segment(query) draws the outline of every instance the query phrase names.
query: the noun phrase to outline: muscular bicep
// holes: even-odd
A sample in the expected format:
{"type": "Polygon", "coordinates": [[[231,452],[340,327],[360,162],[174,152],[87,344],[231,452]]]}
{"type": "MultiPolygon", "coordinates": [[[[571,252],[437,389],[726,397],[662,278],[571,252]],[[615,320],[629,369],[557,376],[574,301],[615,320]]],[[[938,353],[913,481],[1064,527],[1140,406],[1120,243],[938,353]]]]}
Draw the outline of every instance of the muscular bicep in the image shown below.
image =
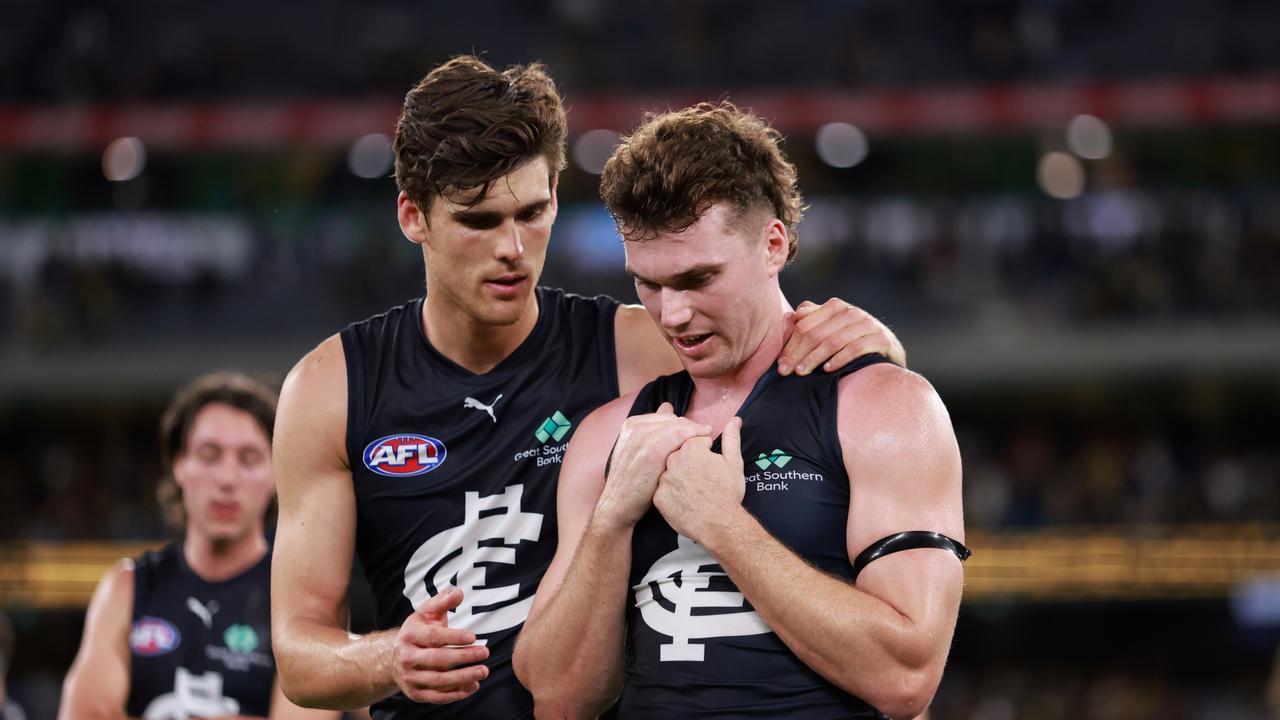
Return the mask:
{"type": "MultiPolygon", "coordinates": [[[[959,452],[946,408],[928,383],[921,376],[888,364],[867,368],[844,378],[840,385],[839,434],[850,483],[850,507],[846,532],[847,549],[851,563],[874,542],[903,531],[931,531],[964,542],[961,500],[961,472],[959,452]]],[[[945,652],[959,603],[964,574],[954,553],[933,547],[889,553],[865,566],[857,580],[857,587],[883,600],[912,621],[935,631],[945,652]]]]}
{"type": "Polygon", "coordinates": [[[272,630],[280,646],[288,647],[291,622],[302,618],[345,629],[345,603],[354,549],[356,518],[354,489],[345,451],[346,403],[345,363],[340,342],[335,335],[298,363],[284,383],[277,414],[273,444],[273,459],[279,505],[279,515],[272,567],[272,630]]]}
{"type": "Polygon", "coordinates": [[[95,590],[88,609],[81,644],[74,661],[64,681],[59,717],[96,720],[123,718],[130,682],[130,660],[128,642],[133,602],[133,564],[127,560],[119,563],[108,572],[95,590]]]}
{"type": "Polygon", "coordinates": [[[682,369],[679,357],[664,335],[642,306],[625,305],[618,308],[615,318],[615,339],[620,395],[626,396],[637,391],[647,383],[660,376],[678,372],[682,369]]]}
{"type": "Polygon", "coordinates": [[[558,542],[557,551],[539,586],[531,614],[535,614],[550,601],[561,585],[589,522],[604,487],[606,464],[622,423],[625,419],[633,398],[624,396],[594,411],[586,417],[568,445],[558,480],[557,499],[558,542]]]}

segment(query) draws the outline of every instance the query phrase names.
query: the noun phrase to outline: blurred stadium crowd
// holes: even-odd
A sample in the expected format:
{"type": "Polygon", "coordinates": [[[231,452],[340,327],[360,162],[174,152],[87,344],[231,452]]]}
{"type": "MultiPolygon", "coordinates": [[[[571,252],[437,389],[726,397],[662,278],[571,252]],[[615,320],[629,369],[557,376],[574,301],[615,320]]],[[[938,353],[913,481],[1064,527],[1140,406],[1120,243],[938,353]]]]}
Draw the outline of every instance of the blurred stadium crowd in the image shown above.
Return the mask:
{"type": "MultiPolygon", "coordinates": [[[[783,279],[791,299],[843,297],[886,319],[948,403],[963,447],[967,525],[980,533],[1100,526],[1125,532],[1190,524],[1277,523],[1280,511],[1280,169],[1280,93],[1255,121],[1129,126],[1101,121],[1103,147],[1082,151],[1063,124],[957,134],[856,132],[835,159],[821,131],[788,132],[787,145],[811,206],[800,229],[800,254],[783,279]],[[1070,159],[1067,188],[1053,180],[1053,154],[1070,159]]],[[[494,64],[544,59],[569,101],[620,96],[657,104],[675,91],[707,94],[873,91],[1011,83],[1035,86],[1150,79],[1186,85],[1217,78],[1274,78],[1280,71],[1280,5],[1270,2],[1031,0],[771,3],[569,0],[500,4],[501,22],[481,24],[469,4],[309,2],[304,18],[288,3],[97,3],[68,0],[0,0],[0,57],[0,95],[0,142],[11,114],[41,107],[326,97],[393,103],[427,68],[457,52],[484,51],[494,64]]],[[[0,541],[144,540],[167,537],[154,494],[160,471],[154,428],[161,404],[176,384],[216,362],[275,373],[328,333],[410,296],[422,285],[420,261],[395,224],[387,150],[311,147],[157,149],[111,182],[111,156],[0,144],[0,369],[0,541]]],[[[1239,623],[1223,598],[1115,603],[966,603],[935,719],[1265,718],[1263,691],[1280,625],[1239,623]]],[[[562,205],[544,283],[633,299],[613,226],[595,198],[596,163],[579,127],[560,189],[562,205]]],[[[11,687],[33,717],[43,717],[78,636],[77,613],[11,607],[19,637],[11,687]]]]}

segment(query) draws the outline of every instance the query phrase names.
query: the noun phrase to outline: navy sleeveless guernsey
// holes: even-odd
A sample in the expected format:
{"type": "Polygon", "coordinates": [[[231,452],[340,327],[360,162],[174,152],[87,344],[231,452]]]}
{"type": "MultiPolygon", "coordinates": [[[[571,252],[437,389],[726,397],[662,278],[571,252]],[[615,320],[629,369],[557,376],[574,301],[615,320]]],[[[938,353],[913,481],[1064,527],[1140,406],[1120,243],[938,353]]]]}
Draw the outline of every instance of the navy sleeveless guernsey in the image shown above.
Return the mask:
{"type": "Polygon", "coordinates": [[[374,718],[511,718],[532,716],[532,698],[516,679],[511,664],[514,643],[557,544],[556,491],[560,462],[573,431],[588,412],[618,396],[613,322],[618,303],[606,297],[587,298],[538,287],[539,318],[530,336],[492,371],[477,375],[456,365],[431,347],[423,332],[421,298],[344,329],[341,334],[347,364],[349,401],[347,440],[357,506],[357,553],[372,587],[379,629],[398,628],[415,607],[448,587],[463,589],[464,603],[449,615],[449,626],[470,629],[490,648],[489,675],[471,698],[445,705],[417,704],[398,694],[374,705],[374,718]]]}
{"type": "MultiPolygon", "coordinates": [[[[656,509],[650,509],[634,530],[632,544],[631,594],[627,610],[626,677],[619,718],[883,718],[874,708],[830,683],[803,663],[763,622],[706,549],[675,532],[656,509]]],[[[845,541],[850,489],[837,432],[837,396],[840,377],[886,359],[868,354],[836,373],[778,377],[775,366],[760,378],[737,414],[743,418],[741,439],[746,487],[744,506],[783,544],[822,571],[849,581],[854,576],[845,541]]],[[[640,391],[629,414],[653,413],[664,400],[672,403],[677,415],[686,414],[694,384],[687,372],[660,378],[640,391]]],[[[712,450],[721,449],[718,437],[712,450]]]]}
{"type": "Polygon", "coordinates": [[[132,624],[130,634],[130,686],[125,708],[128,716],[154,720],[184,720],[189,717],[215,717],[234,715],[267,717],[275,678],[275,665],[270,642],[270,552],[246,572],[225,581],[207,582],[198,576],[185,562],[181,543],[172,543],[158,551],[148,552],[135,561],[132,624]]]}

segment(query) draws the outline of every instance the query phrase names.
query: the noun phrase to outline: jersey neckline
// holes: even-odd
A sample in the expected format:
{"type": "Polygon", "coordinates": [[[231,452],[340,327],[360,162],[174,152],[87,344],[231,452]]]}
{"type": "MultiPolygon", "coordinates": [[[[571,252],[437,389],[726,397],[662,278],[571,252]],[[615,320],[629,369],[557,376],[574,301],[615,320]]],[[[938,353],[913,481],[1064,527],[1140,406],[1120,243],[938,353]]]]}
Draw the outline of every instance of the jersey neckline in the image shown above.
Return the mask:
{"type": "Polygon", "coordinates": [[[435,367],[456,380],[473,383],[507,375],[524,364],[525,360],[543,345],[554,319],[548,309],[547,295],[558,290],[537,285],[534,295],[538,308],[538,317],[534,327],[529,334],[513,351],[487,372],[476,373],[459,365],[439,351],[430,341],[426,333],[423,320],[423,305],[426,297],[419,297],[413,304],[413,322],[418,340],[435,367]]]}
{"type": "Polygon", "coordinates": [[[202,576],[190,566],[185,556],[185,537],[183,539],[172,544],[180,567],[183,573],[193,580],[207,587],[219,587],[229,585],[237,582],[259,570],[264,564],[269,568],[273,551],[273,545],[268,543],[267,550],[260,559],[236,575],[221,580],[211,581],[202,576]]]}

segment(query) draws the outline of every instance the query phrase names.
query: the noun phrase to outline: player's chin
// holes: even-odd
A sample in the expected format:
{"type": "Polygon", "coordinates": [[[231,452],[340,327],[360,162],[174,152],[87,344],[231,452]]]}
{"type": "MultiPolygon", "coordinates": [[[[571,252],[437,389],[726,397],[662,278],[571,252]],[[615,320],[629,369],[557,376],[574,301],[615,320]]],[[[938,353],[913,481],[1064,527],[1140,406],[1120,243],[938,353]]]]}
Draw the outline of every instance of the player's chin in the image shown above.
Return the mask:
{"type": "Polygon", "coordinates": [[[249,529],[246,523],[239,519],[233,520],[218,519],[206,522],[203,529],[205,534],[212,542],[227,543],[239,541],[248,535],[249,529]]]}
{"type": "Polygon", "coordinates": [[[483,316],[487,324],[498,326],[512,325],[519,321],[528,310],[529,298],[529,293],[524,293],[518,297],[508,300],[489,302],[483,310],[483,316]]]}
{"type": "Polygon", "coordinates": [[[702,378],[715,378],[730,374],[734,369],[734,363],[723,353],[717,353],[705,357],[694,359],[682,358],[686,369],[691,376],[702,378]]]}

